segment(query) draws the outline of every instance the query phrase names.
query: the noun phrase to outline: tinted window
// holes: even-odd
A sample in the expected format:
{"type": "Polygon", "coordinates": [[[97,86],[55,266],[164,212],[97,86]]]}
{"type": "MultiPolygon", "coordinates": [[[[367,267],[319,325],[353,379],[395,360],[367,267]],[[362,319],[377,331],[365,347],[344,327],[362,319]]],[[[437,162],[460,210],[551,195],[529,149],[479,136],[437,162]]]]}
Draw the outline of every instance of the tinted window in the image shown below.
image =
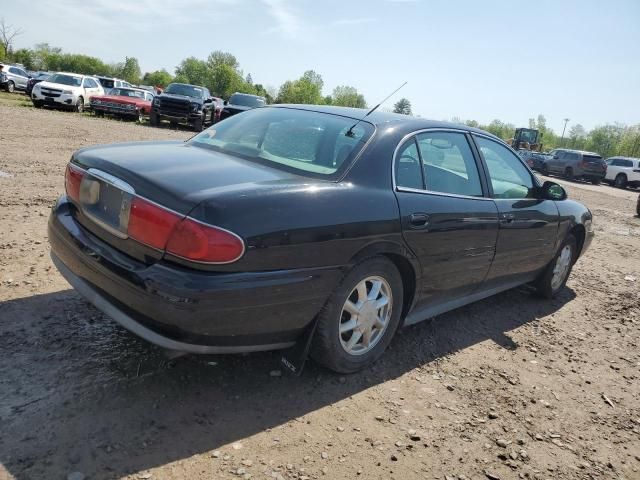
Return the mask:
{"type": "Polygon", "coordinates": [[[630,160],[621,160],[623,168],[624,167],[633,167],[633,162],[630,160]]]}
{"type": "Polygon", "coordinates": [[[424,177],[427,190],[437,192],[470,196],[482,196],[482,190],[476,164],[470,147],[464,134],[447,132],[429,132],[420,134],[416,137],[423,165],[424,177]]]}
{"type": "Polygon", "coordinates": [[[216,150],[272,166],[316,177],[335,177],[346,168],[364,146],[374,130],[373,125],[363,122],[350,132],[350,127],[355,123],[354,119],[315,112],[283,108],[251,109],[245,113],[228,118],[196,136],[189,142],[195,145],[216,150]]]}
{"type": "Polygon", "coordinates": [[[95,80],[94,80],[90,78],[85,78],[84,83],[85,88],[97,88],[98,86],[98,85],[95,80]]]}
{"type": "Polygon", "coordinates": [[[255,108],[264,106],[266,103],[264,98],[250,95],[242,94],[233,94],[229,100],[229,104],[252,107],[255,108]]]}
{"type": "Polygon", "coordinates": [[[63,74],[54,74],[49,78],[48,82],[54,83],[72,86],[78,87],[81,86],[81,81],[82,81],[81,77],[63,74]]]}
{"type": "Polygon", "coordinates": [[[416,143],[414,137],[403,145],[399,150],[396,156],[395,164],[396,172],[396,185],[400,187],[419,189],[424,189],[421,164],[416,143]]]}
{"type": "Polygon", "coordinates": [[[182,84],[171,84],[166,88],[165,93],[181,95],[197,98],[202,98],[203,94],[203,88],[190,85],[182,84]]]}
{"type": "Polygon", "coordinates": [[[533,180],[529,171],[523,164],[518,157],[511,152],[508,148],[494,141],[481,137],[475,137],[476,142],[483,156],[488,169],[494,196],[496,198],[509,198],[513,199],[530,197],[532,194],[533,180]]]}

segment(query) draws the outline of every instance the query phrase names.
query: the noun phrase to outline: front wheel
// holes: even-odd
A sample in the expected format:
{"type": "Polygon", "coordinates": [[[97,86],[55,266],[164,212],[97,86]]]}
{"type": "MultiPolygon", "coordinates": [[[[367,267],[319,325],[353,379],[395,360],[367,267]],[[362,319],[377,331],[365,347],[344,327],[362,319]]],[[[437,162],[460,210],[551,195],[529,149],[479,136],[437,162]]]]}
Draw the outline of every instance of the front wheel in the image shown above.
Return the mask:
{"type": "Polygon", "coordinates": [[[8,81],[7,85],[6,86],[6,91],[10,93],[13,93],[15,89],[15,85],[13,81],[8,81]]]}
{"type": "Polygon", "coordinates": [[[352,269],[333,293],[320,313],[317,320],[318,324],[311,348],[311,355],[314,360],[328,368],[340,373],[351,373],[361,370],[379,358],[388,346],[399,324],[403,305],[403,285],[401,276],[394,264],[384,257],[375,257],[361,263],[352,269]]]}
{"type": "Polygon", "coordinates": [[[591,181],[592,184],[596,185],[600,185],[601,181],[601,179],[599,178],[592,178],[591,181]]]}
{"type": "Polygon", "coordinates": [[[43,107],[43,102],[35,100],[33,100],[33,104],[35,108],[40,109],[43,107]]]}
{"type": "Polygon", "coordinates": [[[203,113],[201,117],[193,123],[193,130],[197,132],[201,132],[203,130],[204,126],[206,113],[203,113]]]}
{"type": "Polygon", "coordinates": [[[159,126],[160,122],[160,120],[159,115],[153,112],[151,112],[150,115],[149,122],[151,126],[159,126]]]}
{"type": "Polygon", "coordinates": [[[75,105],[75,109],[74,107],[75,112],[80,113],[84,112],[84,101],[83,97],[79,97],[75,105]]]}
{"type": "Polygon", "coordinates": [[[535,286],[538,293],[545,298],[553,298],[559,291],[563,289],[571,272],[573,266],[577,257],[577,240],[573,234],[568,234],[557,253],[536,281],[535,286]]]}
{"type": "Polygon", "coordinates": [[[565,175],[564,175],[567,180],[573,181],[574,179],[574,173],[572,168],[570,167],[565,170],[565,175]]]}

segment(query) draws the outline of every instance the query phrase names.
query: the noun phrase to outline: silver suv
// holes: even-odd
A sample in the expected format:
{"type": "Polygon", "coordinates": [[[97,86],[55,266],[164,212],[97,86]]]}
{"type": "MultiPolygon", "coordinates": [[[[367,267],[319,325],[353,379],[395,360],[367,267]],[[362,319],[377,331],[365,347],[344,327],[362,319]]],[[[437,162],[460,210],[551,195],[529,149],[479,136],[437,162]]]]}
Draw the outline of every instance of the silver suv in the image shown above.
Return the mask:
{"type": "Polygon", "coordinates": [[[28,81],[30,77],[22,67],[8,64],[0,64],[0,87],[9,92],[13,92],[15,89],[26,90],[28,81]]]}
{"type": "Polygon", "coordinates": [[[555,149],[550,152],[550,158],[545,163],[545,174],[551,174],[560,175],[570,180],[577,179],[583,179],[588,180],[597,185],[602,181],[606,174],[607,166],[604,160],[599,154],[585,151],[565,149],[555,149]]]}

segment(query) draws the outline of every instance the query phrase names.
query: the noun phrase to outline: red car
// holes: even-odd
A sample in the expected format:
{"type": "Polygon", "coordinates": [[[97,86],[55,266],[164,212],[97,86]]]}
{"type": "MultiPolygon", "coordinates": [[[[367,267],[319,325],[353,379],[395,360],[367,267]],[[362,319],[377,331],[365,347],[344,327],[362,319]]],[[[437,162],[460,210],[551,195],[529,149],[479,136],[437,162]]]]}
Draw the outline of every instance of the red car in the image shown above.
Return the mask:
{"type": "Polygon", "coordinates": [[[131,88],[119,88],[112,88],[107,95],[95,96],[90,99],[91,109],[96,116],[103,116],[106,114],[131,118],[142,121],[149,116],[154,96],[151,92],[143,89],[131,88]]]}

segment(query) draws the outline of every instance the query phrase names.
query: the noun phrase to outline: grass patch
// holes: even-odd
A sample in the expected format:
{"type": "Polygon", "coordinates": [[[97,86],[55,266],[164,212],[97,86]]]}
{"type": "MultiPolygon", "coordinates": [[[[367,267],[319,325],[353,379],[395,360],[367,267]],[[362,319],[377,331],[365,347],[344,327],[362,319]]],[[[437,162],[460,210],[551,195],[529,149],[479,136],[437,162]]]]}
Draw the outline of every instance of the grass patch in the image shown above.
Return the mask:
{"type": "Polygon", "coordinates": [[[32,107],[32,103],[28,96],[22,93],[11,93],[4,91],[0,91],[0,105],[7,106],[17,106],[32,107]]]}

